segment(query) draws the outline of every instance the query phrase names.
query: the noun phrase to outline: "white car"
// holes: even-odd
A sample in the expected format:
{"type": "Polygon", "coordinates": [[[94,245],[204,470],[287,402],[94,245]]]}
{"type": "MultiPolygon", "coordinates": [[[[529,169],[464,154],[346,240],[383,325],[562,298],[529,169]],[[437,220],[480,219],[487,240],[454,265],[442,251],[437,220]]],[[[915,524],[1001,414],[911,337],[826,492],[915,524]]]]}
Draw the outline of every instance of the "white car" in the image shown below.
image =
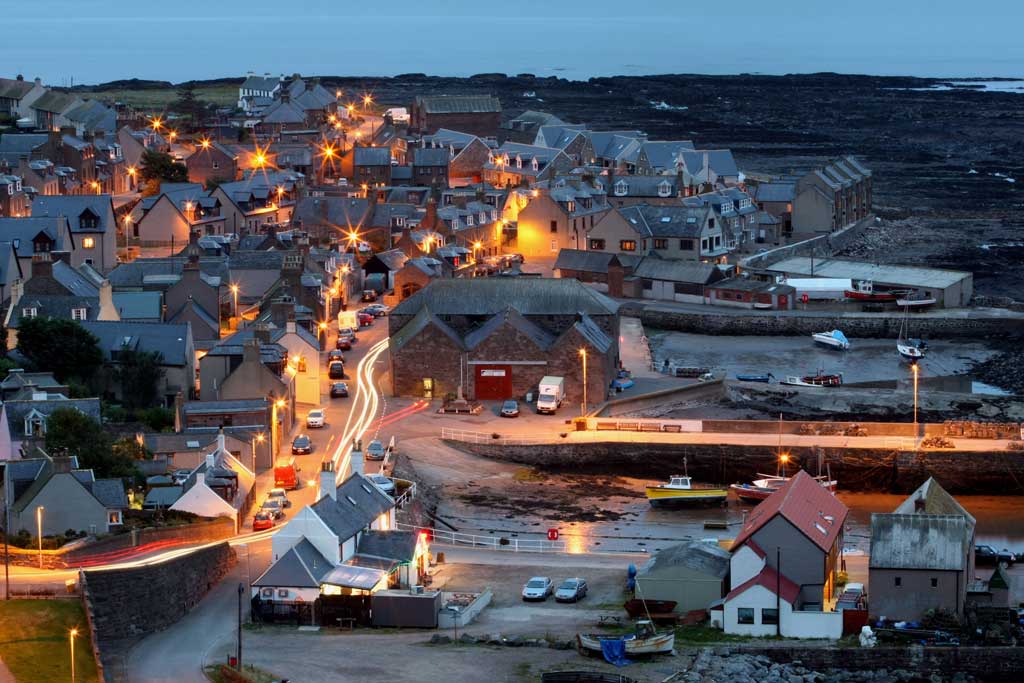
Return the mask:
{"type": "Polygon", "coordinates": [[[268,495],[268,500],[278,500],[285,509],[291,506],[291,501],[288,499],[286,490],[282,488],[272,488],[268,495]]]}
{"type": "Polygon", "coordinates": [[[325,412],[321,409],[313,409],[308,414],[306,419],[307,427],[312,428],[323,428],[325,425],[325,412]]]}
{"type": "Polygon", "coordinates": [[[545,601],[554,592],[553,583],[549,577],[532,577],[524,586],[522,590],[522,597],[523,601],[545,601]]]}
{"type": "Polygon", "coordinates": [[[393,495],[395,491],[395,484],[391,479],[379,473],[365,475],[385,493],[389,495],[393,495]]]}

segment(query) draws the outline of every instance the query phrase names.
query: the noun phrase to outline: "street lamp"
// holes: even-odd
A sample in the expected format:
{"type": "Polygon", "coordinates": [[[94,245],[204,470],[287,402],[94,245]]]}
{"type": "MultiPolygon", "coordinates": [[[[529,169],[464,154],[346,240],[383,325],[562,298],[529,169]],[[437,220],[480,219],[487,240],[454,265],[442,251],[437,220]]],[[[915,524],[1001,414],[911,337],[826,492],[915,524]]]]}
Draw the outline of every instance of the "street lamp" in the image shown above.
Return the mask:
{"type": "Polygon", "coordinates": [[[230,288],[233,295],[233,315],[236,319],[238,316],[238,298],[239,286],[236,284],[231,284],[230,288]]]}
{"type": "Polygon", "coordinates": [[[915,440],[918,436],[918,388],[919,368],[918,364],[915,362],[911,364],[913,376],[913,388],[914,410],[913,414],[914,428],[914,432],[915,440]]]}
{"type": "Polygon", "coordinates": [[[256,467],[256,443],[262,444],[266,438],[263,433],[256,434],[254,439],[251,443],[252,453],[252,471],[255,475],[256,467]]]}
{"type": "Polygon", "coordinates": [[[478,261],[477,252],[482,249],[482,241],[477,241],[473,243],[473,254],[474,262],[478,261]]]}
{"type": "Polygon", "coordinates": [[[69,632],[70,658],[71,679],[71,683],[75,683],[76,679],[75,670],[75,639],[78,634],[77,628],[72,628],[69,632]]]}
{"type": "Polygon", "coordinates": [[[579,353],[582,359],[583,381],[583,399],[581,409],[581,416],[586,418],[587,400],[587,353],[585,348],[580,348],[579,353]]]}
{"type": "Polygon", "coordinates": [[[39,568],[43,569],[42,541],[42,519],[44,508],[43,506],[38,506],[36,511],[37,523],[38,548],[39,554],[39,568]]]}

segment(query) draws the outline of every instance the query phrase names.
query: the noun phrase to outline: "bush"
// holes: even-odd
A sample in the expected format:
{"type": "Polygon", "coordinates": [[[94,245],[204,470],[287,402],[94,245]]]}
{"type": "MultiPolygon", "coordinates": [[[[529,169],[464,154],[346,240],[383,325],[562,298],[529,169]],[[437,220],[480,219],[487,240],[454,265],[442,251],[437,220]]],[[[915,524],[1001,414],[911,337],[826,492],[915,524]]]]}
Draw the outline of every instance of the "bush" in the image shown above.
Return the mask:
{"type": "Polygon", "coordinates": [[[168,408],[158,407],[135,411],[135,419],[140,422],[144,423],[154,431],[169,431],[173,429],[175,422],[175,418],[174,411],[168,408]]]}

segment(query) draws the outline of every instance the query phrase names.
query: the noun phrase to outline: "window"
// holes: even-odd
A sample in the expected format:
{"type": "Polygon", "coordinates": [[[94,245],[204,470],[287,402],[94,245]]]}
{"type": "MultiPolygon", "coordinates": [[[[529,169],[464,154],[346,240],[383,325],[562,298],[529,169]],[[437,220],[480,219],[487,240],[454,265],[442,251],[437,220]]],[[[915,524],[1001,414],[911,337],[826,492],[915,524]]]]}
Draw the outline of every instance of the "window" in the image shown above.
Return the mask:
{"type": "Polygon", "coordinates": [[[714,246],[717,248],[721,246],[721,236],[717,234],[714,238],[714,246]]]}
{"type": "Polygon", "coordinates": [[[664,238],[655,238],[653,241],[653,249],[668,249],[668,240],[664,238]]]}
{"type": "Polygon", "coordinates": [[[82,247],[85,249],[93,249],[95,246],[95,242],[94,238],[90,237],[85,237],[82,241],[82,247]]]}
{"type": "Polygon", "coordinates": [[[594,250],[604,250],[606,243],[604,239],[593,238],[589,240],[589,249],[594,250]]]}
{"type": "Polygon", "coordinates": [[[739,624],[754,624],[754,608],[737,608],[737,620],[739,624]]]}
{"type": "Polygon", "coordinates": [[[576,206],[575,201],[568,201],[567,204],[567,209],[571,214],[571,212],[575,212],[576,208],[576,206]]]}
{"type": "Polygon", "coordinates": [[[27,318],[35,318],[37,315],[37,308],[33,307],[29,308],[23,308],[22,313],[22,317],[27,318]]]}
{"type": "Polygon", "coordinates": [[[531,163],[532,170],[535,171],[535,172],[539,170],[539,163],[537,159],[538,158],[534,158],[531,163]]]}
{"type": "Polygon", "coordinates": [[[701,247],[702,251],[708,251],[709,245],[708,241],[706,238],[701,240],[701,247]]]}
{"type": "Polygon", "coordinates": [[[658,195],[663,198],[671,196],[671,184],[667,182],[664,182],[658,185],[658,195]]]}
{"type": "Polygon", "coordinates": [[[715,226],[715,219],[713,218],[709,218],[708,221],[708,227],[710,228],[714,228],[715,226]]]}
{"type": "Polygon", "coordinates": [[[938,579],[936,578],[931,578],[930,580],[930,584],[932,588],[937,588],[938,586],[938,579]]]}
{"type": "Polygon", "coordinates": [[[75,308],[71,310],[73,320],[86,320],[86,308],[75,308]]]}
{"type": "Polygon", "coordinates": [[[522,163],[522,158],[517,156],[516,161],[516,168],[521,169],[523,164],[522,163]]]}
{"type": "Polygon", "coordinates": [[[617,196],[625,196],[628,191],[628,184],[624,181],[620,181],[615,184],[614,189],[614,194],[617,196]]]}
{"type": "Polygon", "coordinates": [[[637,244],[635,240],[620,240],[620,250],[632,252],[636,251],[637,244]]]}
{"type": "Polygon", "coordinates": [[[761,625],[774,625],[779,623],[779,619],[778,610],[774,608],[761,608],[761,625]]]}
{"type": "Polygon", "coordinates": [[[122,514],[120,510],[107,510],[108,518],[108,525],[111,526],[122,525],[122,514]]]}
{"type": "Polygon", "coordinates": [[[894,586],[897,587],[901,587],[902,584],[901,577],[897,576],[898,577],[894,577],[894,586]]]}
{"type": "Polygon", "coordinates": [[[653,284],[652,280],[644,277],[641,281],[643,290],[648,291],[652,290],[653,284]]]}
{"type": "Polygon", "coordinates": [[[261,597],[265,599],[273,599],[274,588],[261,588],[261,597]]]}
{"type": "Polygon", "coordinates": [[[558,246],[558,244],[556,240],[551,240],[550,245],[550,251],[553,252],[557,252],[559,251],[558,246]]]}
{"type": "Polygon", "coordinates": [[[280,599],[287,599],[289,595],[288,589],[279,588],[277,591],[277,597],[280,599]]]}
{"type": "Polygon", "coordinates": [[[550,227],[549,229],[550,233],[557,233],[558,231],[558,224],[556,220],[551,220],[550,223],[550,227]]]}
{"type": "Polygon", "coordinates": [[[691,239],[681,239],[679,242],[679,249],[685,251],[692,251],[694,248],[694,241],[691,239]]]}

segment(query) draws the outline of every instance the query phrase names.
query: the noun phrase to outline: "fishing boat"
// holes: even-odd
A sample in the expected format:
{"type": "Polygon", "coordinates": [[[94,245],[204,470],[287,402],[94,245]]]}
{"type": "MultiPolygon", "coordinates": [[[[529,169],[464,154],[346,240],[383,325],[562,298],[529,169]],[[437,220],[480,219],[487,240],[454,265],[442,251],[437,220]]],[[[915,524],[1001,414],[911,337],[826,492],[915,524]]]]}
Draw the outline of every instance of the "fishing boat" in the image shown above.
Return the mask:
{"type": "Polygon", "coordinates": [[[910,309],[920,309],[929,307],[937,303],[935,298],[917,294],[899,298],[898,298],[896,302],[898,306],[910,309]]]}
{"type": "Polygon", "coordinates": [[[838,387],[842,385],[843,381],[843,377],[842,373],[826,374],[822,369],[815,375],[802,376],[801,380],[811,385],[826,387],[838,387]]]}
{"type": "Polygon", "coordinates": [[[848,350],[850,346],[850,342],[840,330],[835,329],[831,331],[811,334],[813,342],[831,349],[840,350],[848,350]]]}
{"type": "Polygon", "coordinates": [[[624,655],[628,657],[641,655],[670,654],[674,648],[675,630],[658,633],[649,619],[637,620],[634,633],[623,636],[612,636],[601,634],[577,634],[577,644],[580,654],[603,653],[602,641],[622,641],[624,646],[624,655]]]}
{"type": "MultiPolygon", "coordinates": [[[[673,475],[667,484],[649,485],[645,487],[647,499],[652,506],[687,505],[710,505],[724,503],[728,495],[728,488],[693,483],[687,472],[683,475],[673,475]]],[[[684,469],[686,466],[686,458],[684,458],[684,469]]]]}
{"type": "Polygon", "coordinates": [[[811,383],[800,377],[796,376],[787,376],[784,380],[780,381],[781,385],[802,387],[807,388],[822,388],[823,385],[811,383]]]}
{"type": "Polygon", "coordinates": [[[896,345],[897,351],[900,357],[905,360],[915,363],[924,358],[927,352],[928,345],[923,339],[907,338],[909,322],[909,307],[906,307],[905,315],[900,328],[896,345]]]}
{"type": "Polygon", "coordinates": [[[767,383],[776,378],[770,373],[763,374],[737,374],[735,378],[739,381],[748,382],[767,383]]]}
{"type": "Polygon", "coordinates": [[[846,298],[859,301],[878,302],[893,302],[906,292],[898,291],[875,290],[873,281],[867,280],[862,280],[854,283],[852,289],[843,291],[846,298]]]}

